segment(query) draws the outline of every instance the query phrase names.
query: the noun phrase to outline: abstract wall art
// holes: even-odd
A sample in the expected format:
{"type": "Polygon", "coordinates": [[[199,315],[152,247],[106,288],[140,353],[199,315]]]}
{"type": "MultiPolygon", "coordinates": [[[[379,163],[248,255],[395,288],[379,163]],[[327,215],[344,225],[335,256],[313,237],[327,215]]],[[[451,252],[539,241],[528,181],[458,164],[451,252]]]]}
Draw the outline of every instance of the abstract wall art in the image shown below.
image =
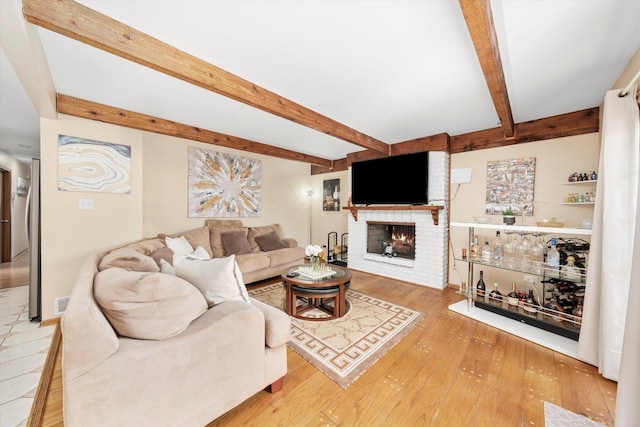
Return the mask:
{"type": "Polygon", "coordinates": [[[131,194],[131,147],[126,145],[103,142],[59,134],[58,145],[58,190],[65,191],[101,192],[108,193],[131,194]]]}
{"type": "Polygon", "coordinates": [[[253,159],[189,146],[188,159],[188,213],[189,217],[257,217],[261,215],[262,174],[262,161],[253,159]]]}
{"type": "Polygon", "coordinates": [[[494,161],[487,162],[486,200],[485,214],[501,214],[506,210],[511,210],[517,215],[533,215],[535,170],[536,158],[521,158],[517,159],[494,161]]]}

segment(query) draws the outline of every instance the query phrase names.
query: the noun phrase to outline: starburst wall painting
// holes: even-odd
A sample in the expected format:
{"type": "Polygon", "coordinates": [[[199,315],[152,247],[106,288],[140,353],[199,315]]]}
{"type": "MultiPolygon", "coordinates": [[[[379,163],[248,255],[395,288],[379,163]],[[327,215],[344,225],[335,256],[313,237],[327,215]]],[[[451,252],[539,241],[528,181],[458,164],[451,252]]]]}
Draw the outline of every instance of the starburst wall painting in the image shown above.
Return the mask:
{"type": "Polygon", "coordinates": [[[189,147],[188,208],[189,217],[256,217],[261,216],[262,162],[254,159],[192,147],[189,147]]]}

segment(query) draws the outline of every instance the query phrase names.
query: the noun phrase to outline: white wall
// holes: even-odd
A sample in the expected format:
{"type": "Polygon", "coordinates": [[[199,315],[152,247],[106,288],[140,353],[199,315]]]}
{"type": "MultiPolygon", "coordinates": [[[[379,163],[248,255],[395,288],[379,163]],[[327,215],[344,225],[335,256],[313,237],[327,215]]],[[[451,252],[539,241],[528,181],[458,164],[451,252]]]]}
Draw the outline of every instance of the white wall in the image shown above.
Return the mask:
{"type": "Polygon", "coordinates": [[[16,192],[18,177],[25,179],[30,179],[30,167],[19,161],[0,149],[0,168],[11,172],[11,258],[13,259],[18,255],[28,249],[28,243],[26,237],[25,212],[27,197],[23,195],[17,195],[16,192]]]}
{"type": "MultiPolygon", "coordinates": [[[[594,206],[567,206],[561,204],[565,195],[572,192],[581,192],[595,189],[595,185],[562,185],[571,173],[597,170],[600,150],[600,133],[589,134],[469,152],[453,154],[451,158],[451,168],[472,168],[472,182],[468,184],[453,184],[450,189],[451,205],[450,221],[455,222],[473,222],[473,216],[484,216],[487,161],[502,160],[524,157],[536,157],[536,163],[534,197],[534,215],[526,217],[526,223],[533,226],[538,221],[555,217],[567,227],[581,227],[583,219],[592,218],[594,206]]],[[[452,255],[460,256],[461,248],[467,246],[468,234],[466,229],[452,228],[450,232],[453,251],[449,259],[449,282],[456,285],[467,278],[467,263],[456,263],[452,255]]],[[[516,276],[506,275],[495,269],[486,269],[484,278],[488,286],[492,286],[494,280],[500,283],[501,289],[510,289],[511,280],[522,283],[522,273],[516,276]]],[[[491,242],[495,237],[495,233],[477,233],[482,243],[486,237],[491,242]]],[[[492,216],[492,223],[502,223],[501,216],[492,216]]],[[[521,216],[516,223],[521,225],[521,216]]]]}
{"type": "MultiPolygon", "coordinates": [[[[348,171],[340,171],[331,173],[316,175],[310,177],[310,186],[314,191],[314,196],[311,202],[312,226],[312,234],[311,243],[318,245],[327,245],[327,237],[330,232],[337,232],[339,245],[342,233],[347,233],[348,228],[347,223],[349,212],[342,209],[348,202],[349,195],[348,183],[349,175],[348,171]],[[323,189],[323,180],[340,179],[340,211],[323,211],[323,203],[322,199],[323,189]]],[[[309,240],[308,236],[305,241],[309,240]]]]}

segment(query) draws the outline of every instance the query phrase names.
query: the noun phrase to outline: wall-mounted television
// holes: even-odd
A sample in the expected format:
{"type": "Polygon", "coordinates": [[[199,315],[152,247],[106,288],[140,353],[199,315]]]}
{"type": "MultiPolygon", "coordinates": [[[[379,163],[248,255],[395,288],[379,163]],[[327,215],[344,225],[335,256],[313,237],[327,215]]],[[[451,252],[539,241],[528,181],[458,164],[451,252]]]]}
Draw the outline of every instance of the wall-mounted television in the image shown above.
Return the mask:
{"type": "Polygon", "coordinates": [[[392,204],[428,204],[428,196],[429,152],[421,152],[357,162],[353,162],[351,166],[351,200],[353,204],[362,205],[381,204],[385,205],[392,204]]]}

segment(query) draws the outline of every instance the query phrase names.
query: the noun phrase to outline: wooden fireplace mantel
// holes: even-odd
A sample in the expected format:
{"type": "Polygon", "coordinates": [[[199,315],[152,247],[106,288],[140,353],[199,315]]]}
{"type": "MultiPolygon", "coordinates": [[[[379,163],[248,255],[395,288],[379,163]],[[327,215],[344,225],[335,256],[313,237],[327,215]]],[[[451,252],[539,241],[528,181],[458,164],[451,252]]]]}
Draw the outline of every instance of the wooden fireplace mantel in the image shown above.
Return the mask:
{"type": "Polygon", "coordinates": [[[359,220],[358,219],[358,210],[380,210],[391,211],[408,210],[412,211],[419,210],[427,210],[431,211],[432,218],[435,226],[439,225],[438,224],[438,211],[444,209],[444,206],[426,205],[409,205],[403,206],[399,205],[379,206],[357,206],[348,204],[350,205],[343,207],[344,210],[349,210],[352,214],[355,221],[359,220]]]}

